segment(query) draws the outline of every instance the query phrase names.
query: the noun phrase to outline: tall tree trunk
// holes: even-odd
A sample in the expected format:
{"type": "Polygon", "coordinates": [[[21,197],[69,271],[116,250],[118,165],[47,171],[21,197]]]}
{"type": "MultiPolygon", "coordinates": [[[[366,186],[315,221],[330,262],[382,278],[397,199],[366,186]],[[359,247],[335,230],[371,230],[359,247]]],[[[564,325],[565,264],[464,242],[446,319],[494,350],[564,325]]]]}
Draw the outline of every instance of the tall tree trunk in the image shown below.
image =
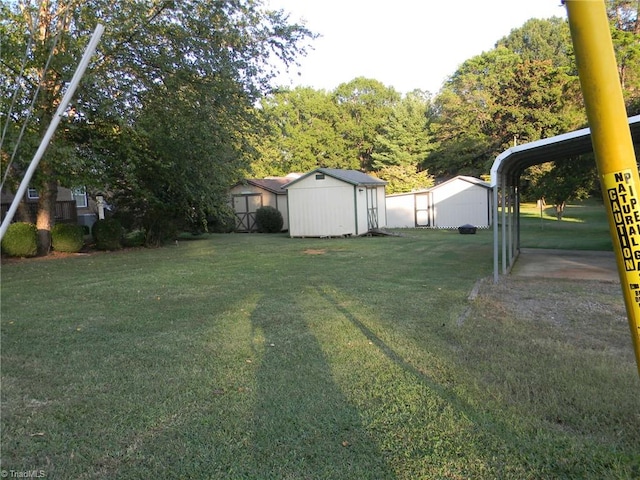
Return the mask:
{"type": "Polygon", "coordinates": [[[563,201],[557,201],[555,205],[556,215],[558,221],[562,221],[563,217],[566,203],[563,201]]]}
{"type": "Polygon", "coordinates": [[[54,180],[48,180],[43,185],[43,187],[39,193],[38,209],[36,221],[36,225],[38,233],[38,255],[47,255],[51,247],[51,230],[55,222],[55,206],[57,198],[57,182],[54,180]]]}
{"type": "Polygon", "coordinates": [[[14,220],[17,221],[31,223],[35,223],[35,218],[32,211],[27,203],[23,198],[18,205],[15,216],[14,220]]]}
{"type": "MultiPolygon", "coordinates": [[[[38,207],[36,217],[36,225],[38,233],[38,255],[45,255],[49,253],[51,246],[51,229],[55,223],[55,213],[58,185],[51,157],[51,147],[39,165],[40,176],[45,179],[42,183],[38,182],[37,186],[39,194],[38,207]]],[[[69,27],[71,3],[67,1],[55,2],[48,0],[42,0],[39,5],[37,21],[34,34],[43,52],[47,52],[51,49],[54,38],[58,33],[62,34],[66,33],[69,27]],[[57,25],[54,20],[58,20],[57,25]]],[[[40,71],[41,85],[41,93],[38,100],[41,139],[43,138],[48,128],[60,101],[60,94],[63,84],[60,78],[60,72],[51,67],[46,71],[40,71]]],[[[55,56],[64,53],[65,47],[62,39],[51,53],[55,56]]]]}

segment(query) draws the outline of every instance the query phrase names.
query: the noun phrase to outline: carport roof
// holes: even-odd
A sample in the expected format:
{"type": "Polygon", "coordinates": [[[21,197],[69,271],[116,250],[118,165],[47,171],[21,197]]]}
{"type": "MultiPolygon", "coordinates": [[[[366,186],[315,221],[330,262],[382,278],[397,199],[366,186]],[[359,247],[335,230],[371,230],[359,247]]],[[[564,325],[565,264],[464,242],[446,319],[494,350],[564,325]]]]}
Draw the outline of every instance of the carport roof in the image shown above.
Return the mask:
{"type": "MultiPolygon", "coordinates": [[[[500,154],[495,160],[491,169],[491,184],[494,188],[498,181],[498,177],[504,175],[508,183],[517,181],[518,176],[527,168],[534,165],[591,152],[593,150],[589,127],[579,130],[513,147],[500,154]]],[[[629,118],[630,129],[634,144],[640,144],[640,114],[629,118]]]]}

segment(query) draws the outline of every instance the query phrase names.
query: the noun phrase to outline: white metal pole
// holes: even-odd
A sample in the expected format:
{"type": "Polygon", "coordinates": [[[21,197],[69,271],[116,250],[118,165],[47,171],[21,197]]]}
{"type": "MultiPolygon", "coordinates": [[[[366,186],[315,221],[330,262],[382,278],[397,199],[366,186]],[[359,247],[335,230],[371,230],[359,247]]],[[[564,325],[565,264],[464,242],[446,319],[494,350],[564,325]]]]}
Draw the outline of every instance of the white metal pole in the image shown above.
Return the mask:
{"type": "Polygon", "coordinates": [[[104,31],[104,27],[99,23],[95,29],[90,41],[86,48],[82,58],[57,110],[28,168],[9,209],[0,227],[0,241],[3,237],[14,216],[19,204],[23,197],[34,173],[63,115],[85,71],[101,37],[104,31]]]}
{"type": "Polygon", "coordinates": [[[493,183],[493,203],[492,207],[493,211],[493,266],[494,270],[493,275],[494,283],[498,283],[499,279],[499,261],[498,257],[499,253],[498,246],[499,248],[499,224],[498,195],[500,186],[499,175],[496,173],[496,179],[493,183]]]}

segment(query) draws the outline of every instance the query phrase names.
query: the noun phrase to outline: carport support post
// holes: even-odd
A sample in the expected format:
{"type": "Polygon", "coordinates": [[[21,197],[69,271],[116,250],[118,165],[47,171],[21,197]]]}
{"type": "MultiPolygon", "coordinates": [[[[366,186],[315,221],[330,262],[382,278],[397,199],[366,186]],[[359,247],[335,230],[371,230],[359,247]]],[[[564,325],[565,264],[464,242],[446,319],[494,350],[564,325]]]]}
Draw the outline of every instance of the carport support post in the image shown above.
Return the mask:
{"type": "Polygon", "coordinates": [[[566,6],[579,76],[584,99],[599,176],[601,181],[604,201],[607,209],[611,234],[635,352],[637,367],[640,375],[640,247],[640,183],[633,145],[620,84],[604,0],[563,0],[566,6]]]}

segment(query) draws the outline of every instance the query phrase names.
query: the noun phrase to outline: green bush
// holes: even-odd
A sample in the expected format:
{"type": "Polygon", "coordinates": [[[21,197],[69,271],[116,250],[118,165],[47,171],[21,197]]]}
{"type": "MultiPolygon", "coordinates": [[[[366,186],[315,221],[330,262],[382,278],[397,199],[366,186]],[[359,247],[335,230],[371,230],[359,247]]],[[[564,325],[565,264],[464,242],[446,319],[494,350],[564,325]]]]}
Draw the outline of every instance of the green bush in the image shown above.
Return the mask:
{"type": "Polygon", "coordinates": [[[71,253],[76,253],[80,251],[84,245],[84,230],[82,226],[73,224],[60,223],[55,225],[51,230],[52,246],[55,251],[71,253]]]}
{"type": "Polygon", "coordinates": [[[207,228],[209,232],[216,233],[229,233],[233,232],[236,228],[236,215],[232,212],[223,212],[214,216],[210,216],[207,220],[207,228]]]}
{"type": "Polygon", "coordinates": [[[264,206],[256,209],[256,221],[258,232],[265,233],[277,233],[281,231],[283,226],[283,217],[280,211],[273,207],[269,206],[264,206]]]}
{"type": "Polygon", "coordinates": [[[123,237],[122,242],[125,247],[140,247],[145,245],[146,237],[146,233],[142,230],[135,230],[127,233],[123,237]]]}
{"type": "Polygon", "coordinates": [[[1,245],[2,251],[8,255],[14,257],[32,257],[36,256],[38,251],[37,246],[37,229],[35,225],[31,223],[21,222],[17,222],[9,225],[2,240],[1,245]]]}
{"type": "Polygon", "coordinates": [[[116,250],[122,248],[122,242],[123,230],[119,221],[112,218],[96,220],[92,228],[92,234],[96,244],[96,248],[100,250],[116,250]]]}

